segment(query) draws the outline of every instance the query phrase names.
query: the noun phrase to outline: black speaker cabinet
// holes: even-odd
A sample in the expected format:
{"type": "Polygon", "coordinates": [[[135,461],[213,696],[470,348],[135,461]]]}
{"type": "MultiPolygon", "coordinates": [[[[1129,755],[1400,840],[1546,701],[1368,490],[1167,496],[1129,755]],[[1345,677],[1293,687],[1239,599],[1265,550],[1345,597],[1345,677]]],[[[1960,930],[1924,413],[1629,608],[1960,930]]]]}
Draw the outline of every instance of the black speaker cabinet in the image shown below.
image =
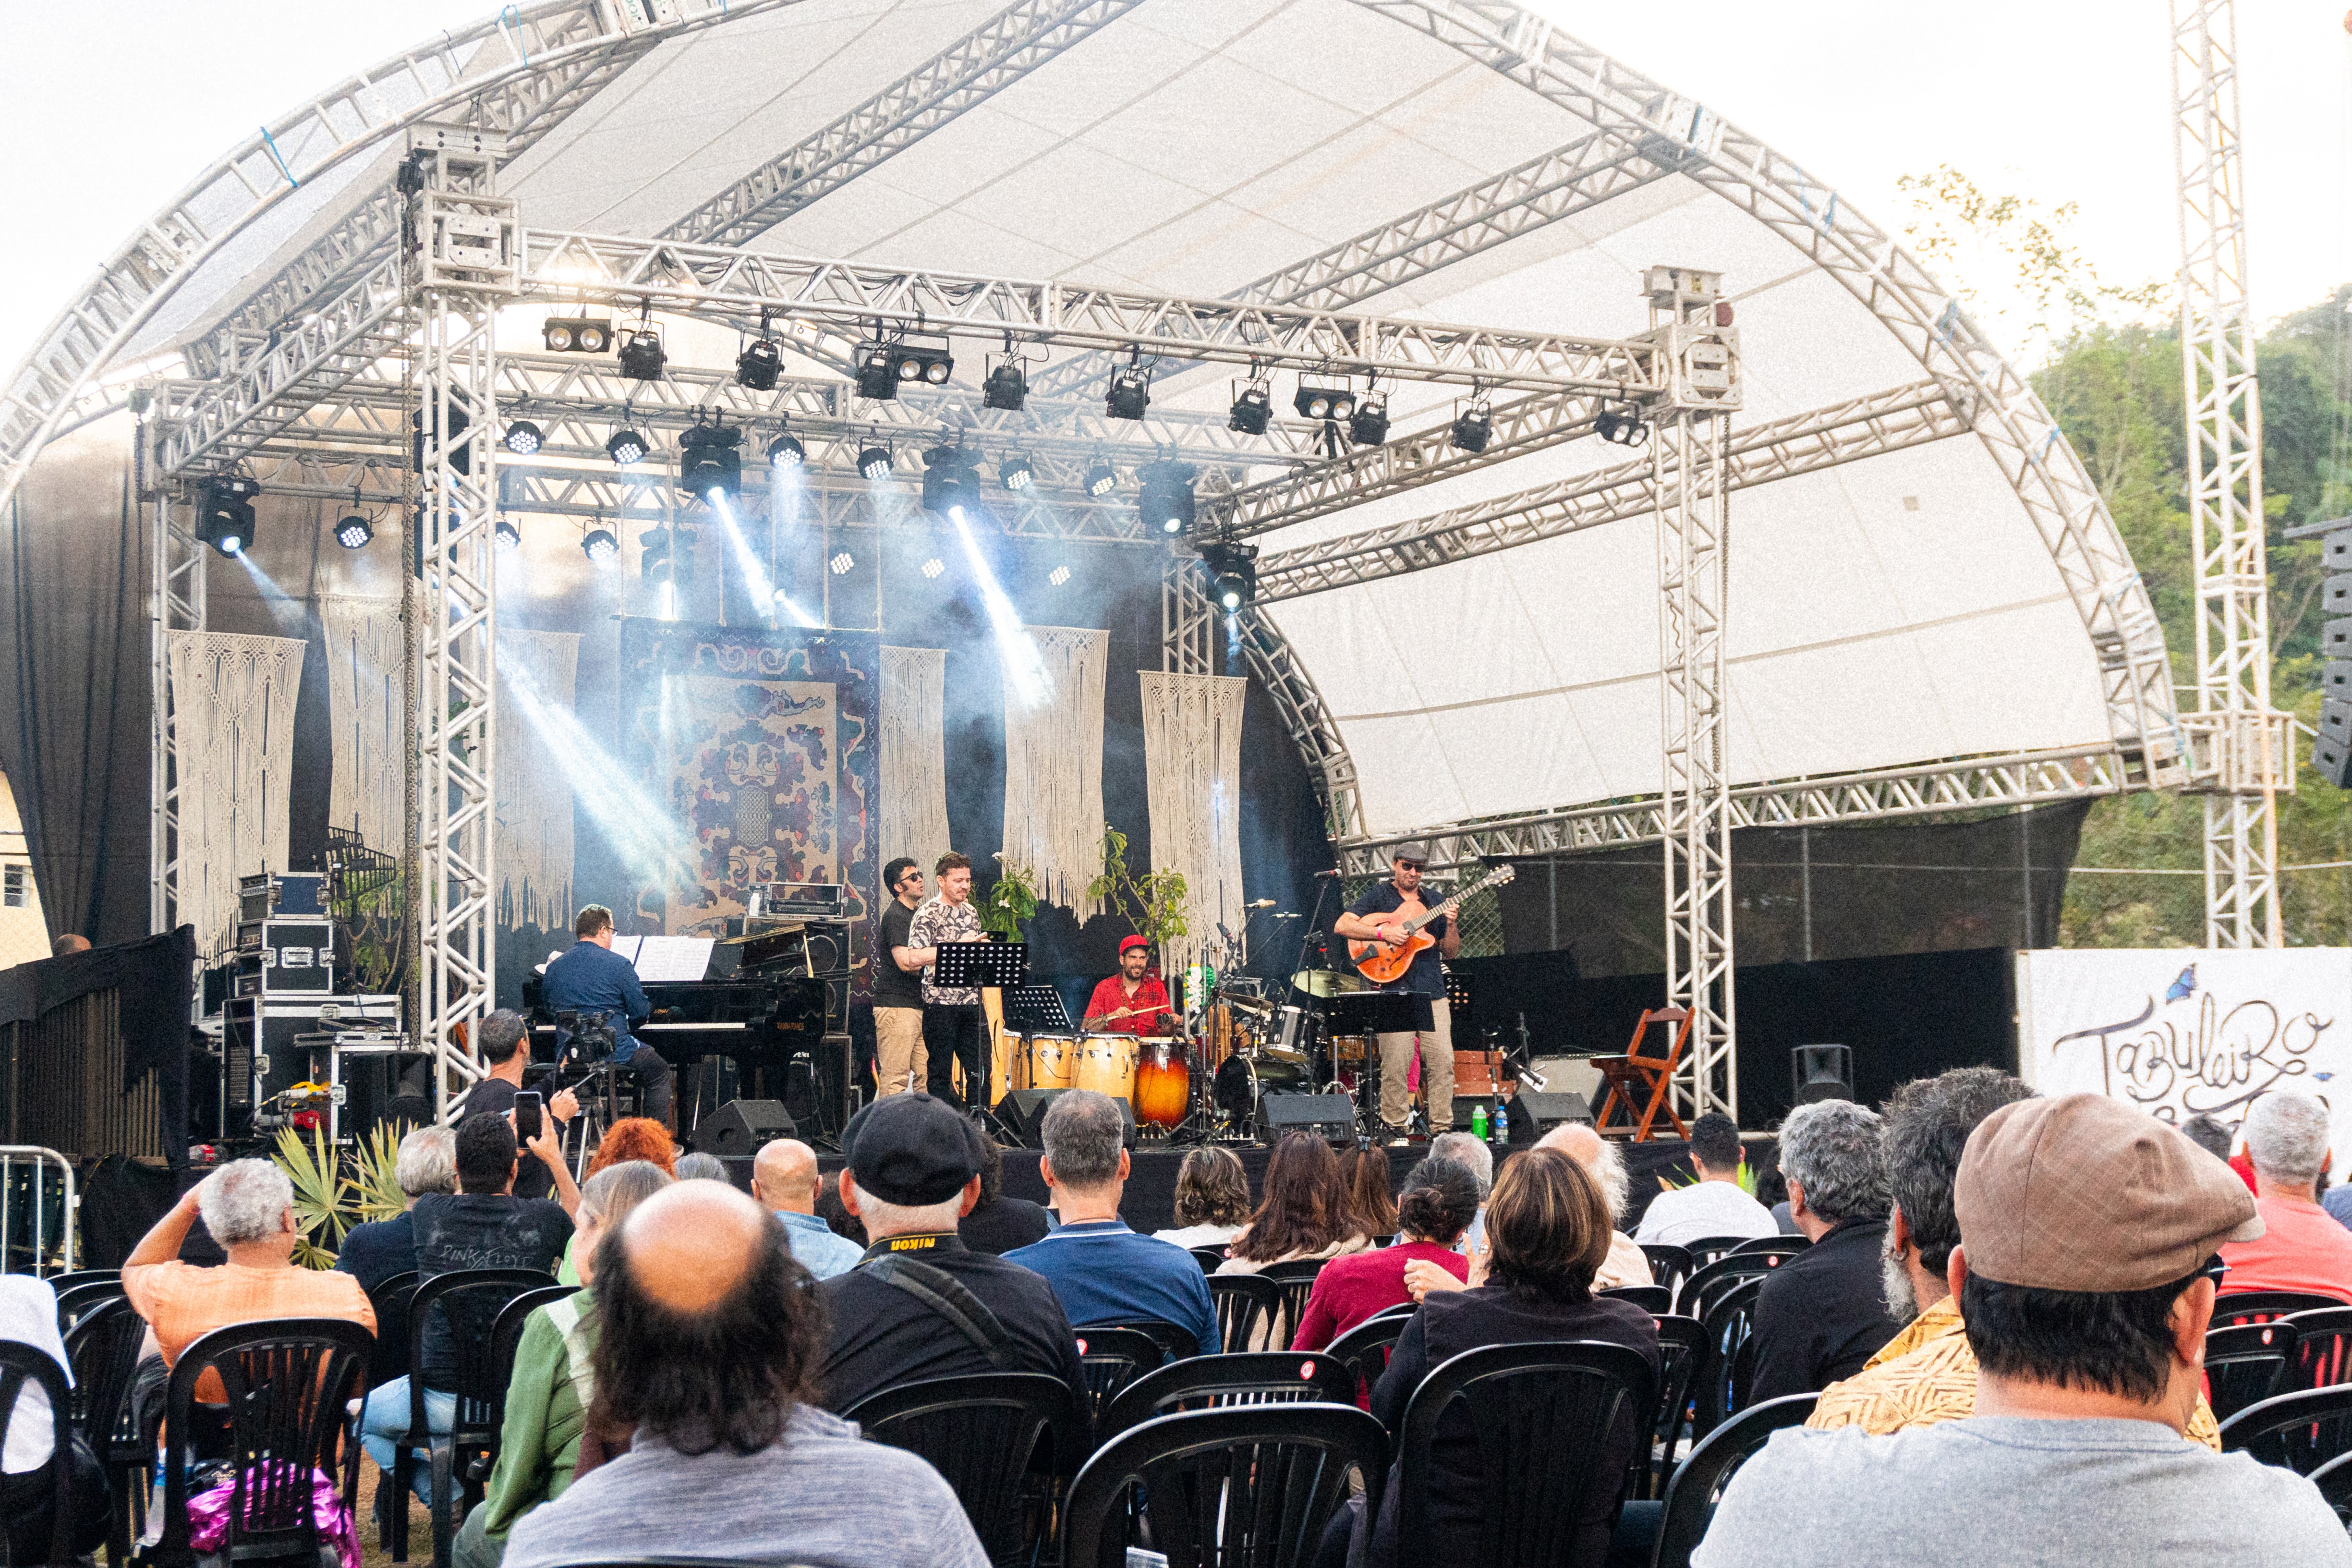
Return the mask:
{"type": "Polygon", "coordinates": [[[1593,1121],[1593,1113],[1584,1095],[1570,1091],[1535,1092],[1522,1089],[1517,1098],[1533,1115],[1538,1136],[1559,1125],[1580,1122],[1591,1125],[1593,1121]]]}
{"type": "Polygon", "coordinates": [[[1791,1051],[1792,1107],[1826,1100],[1853,1100],[1851,1051],[1845,1045],[1801,1045],[1791,1051]]]}
{"type": "Polygon", "coordinates": [[[751,1157],[770,1141],[795,1136],[795,1123],[782,1103],[773,1100],[731,1100],[696,1127],[691,1142],[696,1150],[722,1157],[751,1157]]]}
{"type": "MultiPolygon", "coordinates": [[[[1046,1112],[1055,1099],[1069,1090],[1059,1089],[1013,1090],[1007,1093],[997,1108],[998,1116],[1024,1148],[1043,1150],[1042,1126],[1046,1112]]],[[[1113,1097],[1122,1118],[1122,1144],[1132,1149],[1136,1141],[1136,1127],[1130,1101],[1125,1097],[1113,1097]]]]}
{"type": "Polygon", "coordinates": [[[1263,1097],[1260,1106],[1260,1134],[1266,1145],[1276,1144],[1286,1132],[1303,1131],[1317,1134],[1336,1144],[1353,1141],[1356,1132],[1354,1107],[1349,1096],[1335,1094],[1268,1093],[1263,1097]]]}

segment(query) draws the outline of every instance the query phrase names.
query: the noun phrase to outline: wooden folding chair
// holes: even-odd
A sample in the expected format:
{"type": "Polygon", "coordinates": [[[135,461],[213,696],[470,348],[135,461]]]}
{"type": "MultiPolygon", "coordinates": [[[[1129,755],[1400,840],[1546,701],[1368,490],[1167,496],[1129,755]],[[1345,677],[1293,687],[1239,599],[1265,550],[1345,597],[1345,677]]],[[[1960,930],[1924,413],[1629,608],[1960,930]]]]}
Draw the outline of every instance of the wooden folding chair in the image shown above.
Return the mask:
{"type": "Polygon", "coordinates": [[[1685,1047],[1691,1023],[1688,1010],[1672,1007],[1643,1010],[1624,1056],[1593,1058],[1591,1063],[1608,1084],[1595,1118],[1595,1131],[1605,1134],[1613,1131],[1630,1132],[1634,1142],[1654,1140],[1653,1123],[1663,1113],[1679,1137],[1688,1139],[1688,1131],[1671,1106],[1668,1089],[1673,1073],[1685,1047]],[[1643,1055],[1641,1047],[1652,1024],[1675,1024],[1670,1046],[1663,1057],[1643,1055]],[[1612,1108],[1622,1114],[1622,1120],[1612,1124],[1612,1108]]]}

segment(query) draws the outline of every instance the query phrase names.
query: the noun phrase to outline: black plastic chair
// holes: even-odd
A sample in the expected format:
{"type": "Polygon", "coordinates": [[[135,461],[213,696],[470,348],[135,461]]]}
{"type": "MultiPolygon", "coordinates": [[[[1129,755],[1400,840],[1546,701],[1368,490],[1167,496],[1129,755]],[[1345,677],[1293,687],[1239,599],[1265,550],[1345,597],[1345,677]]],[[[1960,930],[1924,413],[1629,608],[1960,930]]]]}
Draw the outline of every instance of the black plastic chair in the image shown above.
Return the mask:
{"type": "Polygon", "coordinates": [[[1654,1283],[1667,1289],[1677,1300],[1681,1285],[1698,1267],[1689,1251],[1683,1247],[1665,1244],[1641,1244],[1640,1248],[1648,1263],[1654,1283]]]}
{"type": "Polygon", "coordinates": [[[2342,1307],[2347,1304],[2336,1298],[2311,1292],[2275,1290],[2257,1290],[2221,1295],[2217,1300],[2210,1327],[2217,1329],[2274,1320],[2297,1312],[2342,1307]]]}
{"type": "Polygon", "coordinates": [[[370,1370],[370,1391],[407,1373],[411,1371],[409,1320],[412,1303],[423,1276],[412,1269],[387,1278],[368,1294],[377,1322],[376,1352],[370,1370]]]}
{"type": "Polygon", "coordinates": [[[2278,1320],[2296,1333],[2291,1368],[2281,1392],[2319,1388],[2352,1382],[2352,1307],[2336,1307],[2302,1310],[2278,1320]]]}
{"type": "Polygon", "coordinates": [[[102,1300],[80,1315],[65,1335],[64,1344],[73,1373],[74,1419],[107,1477],[113,1499],[109,1520],[108,1549],[110,1560],[117,1564],[128,1562],[132,1534],[130,1518],[134,1498],[140,1497],[153,1454],[153,1434],[146,1429],[131,1399],[145,1326],[123,1296],[102,1300]]]}
{"type": "Polygon", "coordinates": [[[1678,1298],[1678,1310],[1685,1315],[1704,1320],[1716,1303],[1741,1280],[1759,1278],[1778,1268],[1789,1259],[1781,1254],[1729,1254],[1704,1267],[1688,1279],[1678,1298]]]}
{"type": "Polygon", "coordinates": [[[0,1341],[0,1441],[17,1418],[19,1394],[26,1382],[41,1387],[49,1402],[52,1439],[50,1505],[52,1528],[46,1561],[55,1568],[64,1568],[74,1562],[73,1538],[75,1520],[71,1447],[74,1435],[74,1397],[61,1366],[45,1352],[19,1342],[0,1341]]]}
{"type": "MultiPolygon", "coordinates": [[[[515,1297],[500,1309],[491,1329],[491,1374],[488,1386],[497,1392],[489,1422],[493,1429],[502,1431],[506,1392],[511,1384],[519,1344],[530,1315],[538,1309],[567,1299],[581,1288],[559,1283],[534,1288],[515,1297]]],[[[477,1455],[472,1463],[481,1470],[481,1479],[486,1482],[495,1450],[477,1455]]]]}
{"type": "Polygon", "coordinates": [[[2263,1463],[2284,1467],[2305,1476],[2352,1449],[2352,1383],[2316,1389],[2293,1392],[2256,1403],[2220,1424],[2223,1452],[2246,1451],[2263,1463]]]}
{"type": "Polygon", "coordinates": [[[1412,1315],[1382,1312],[1364,1321],[1335,1339],[1323,1353],[1349,1366],[1359,1383],[1358,1398],[1368,1398],[1370,1390],[1385,1372],[1397,1342],[1412,1315]]]}
{"type": "MultiPolygon", "coordinates": [[[[472,1478],[474,1457],[497,1449],[505,1385],[497,1370],[492,1336],[499,1311],[516,1296],[551,1284],[551,1276],[536,1269],[456,1269],[420,1283],[409,1303],[410,1426],[395,1442],[394,1498],[409,1494],[418,1448],[426,1451],[430,1467],[429,1498],[435,1568],[448,1568],[452,1542],[462,1512],[482,1500],[480,1484],[472,1478]],[[424,1375],[425,1335],[436,1310],[444,1316],[457,1363],[455,1400],[450,1432],[435,1436],[428,1427],[424,1375]],[[452,1503],[462,1503],[457,1519],[451,1518],[452,1503]]],[[[393,1528],[392,1556],[396,1563],[407,1560],[408,1510],[398,1506],[389,1510],[393,1528]]]]}
{"type": "Polygon", "coordinates": [[[1701,1360],[1694,1383],[1694,1436],[1704,1436],[1745,1405],[1755,1307],[1763,1279],[1753,1276],[1739,1281],[1719,1297],[1702,1323],[1701,1360]]]}
{"type": "Polygon", "coordinates": [[[993,1373],[918,1381],[877,1392],[842,1414],[868,1438],[919,1454],[939,1470],[959,1499],[983,1549],[994,1563],[1025,1562],[1034,1543],[1025,1539],[1025,1481],[1041,1441],[1051,1444],[1051,1472],[1064,1479],[1074,1473],[1085,1454],[1087,1417],[1078,1394],[1057,1378],[1040,1373],[993,1373]]]}
{"type": "Polygon", "coordinates": [[[1705,1360],[1706,1329],[1697,1320],[1674,1315],[1660,1315],[1655,1320],[1660,1343],[1659,1405],[1652,1433],[1654,1450],[1644,1474],[1637,1477],[1631,1497],[1647,1500],[1662,1499],[1674,1471],[1677,1448],[1693,1425],[1693,1394],[1705,1360]]]}
{"type": "Polygon", "coordinates": [[[2284,1320],[2210,1331],[2205,1340],[2204,1361],[2209,1402],[2217,1421],[2224,1421],[2245,1408],[2282,1392],[2295,1357],[2297,1331],[2284,1320]]]}
{"type": "Polygon", "coordinates": [[[1161,1366],[1163,1359],[1161,1348],[1150,1336],[1137,1330],[1107,1326],[1086,1326],[1074,1331],[1087,1384],[1086,1394],[1090,1417],[1097,1423],[1113,1398],[1138,1378],[1161,1366]]]}
{"type": "Polygon", "coordinates": [[[2352,1530],[2352,1453],[2328,1461],[2311,1472],[2307,1478],[2319,1491],[2339,1519],[2352,1530]]]}
{"type": "Polygon", "coordinates": [[[1286,1347],[1295,1336],[1311,1294],[1313,1284],[1327,1260],[1302,1260],[1267,1265],[1255,1276],[1274,1285],[1280,1293],[1279,1315],[1266,1342],[1273,1347],[1286,1347]]]}
{"type": "Polygon", "coordinates": [[[1392,1318],[1410,1318],[1418,1308],[1419,1303],[1415,1301],[1407,1301],[1381,1310],[1366,1321],[1392,1318]]]}
{"type": "Polygon", "coordinates": [[[1465,1418],[1477,1450],[1482,1481],[1478,1561],[1502,1568],[1566,1562],[1572,1535],[1596,1498],[1606,1495],[1612,1513],[1633,1469],[1646,1466],[1656,1394],[1656,1377],[1646,1357],[1623,1346],[1599,1341],[1490,1345],[1453,1357],[1429,1373],[1410,1397],[1400,1427],[1398,1563],[1425,1563],[1436,1558],[1431,1525],[1432,1455],[1442,1426],[1456,1432],[1465,1418]],[[1620,1443],[1627,1451],[1616,1463],[1608,1463],[1610,1447],[1620,1443]]]}
{"type": "Polygon", "coordinates": [[[1357,1391],[1357,1373],[1348,1363],[1324,1352],[1271,1352],[1230,1353],[1171,1363],[1134,1381],[1111,1402],[1097,1429],[1097,1444],[1151,1419],[1181,1411],[1271,1403],[1324,1402],[1353,1405],[1357,1391]]]}
{"type": "Polygon", "coordinates": [[[1675,1472],[1666,1492],[1650,1568],[1689,1568],[1691,1554],[1705,1535],[1716,1506],[1734,1472],[1778,1430],[1801,1425],[1811,1415],[1819,1395],[1804,1394],[1770,1400],[1740,1413],[1701,1440],[1675,1472]]]}
{"type": "Polygon", "coordinates": [[[227,1453],[238,1457],[226,1536],[216,1552],[226,1560],[291,1557],[312,1563],[321,1542],[314,1519],[312,1471],[332,1475],[347,1510],[356,1501],[359,1445],[350,1435],[345,1408],[362,1391],[373,1338],[361,1324],[336,1319],[281,1319],[236,1324],[202,1335],[182,1352],[168,1382],[163,1443],[165,1483],[162,1539],[153,1560],[176,1568],[192,1564],[187,1484],[199,1441],[227,1425],[227,1453]],[[217,1372],[227,1397],[225,1407],[200,1407],[195,1399],[196,1382],[206,1370],[217,1372]]]}
{"type": "Polygon", "coordinates": [[[1695,1269],[1706,1267],[1736,1251],[1750,1238],[1727,1236],[1697,1238],[1682,1245],[1692,1258],[1695,1269]]]}
{"type": "Polygon", "coordinates": [[[1783,1257],[1793,1257],[1808,1248],[1812,1243],[1802,1235],[1777,1235],[1756,1238],[1740,1243],[1728,1256],[1777,1255],[1783,1257]]]}
{"type": "Polygon", "coordinates": [[[1265,1327],[1278,1317],[1283,1309],[1283,1293],[1276,1285],[1259,1275],[1211,1275],[1207,1280],[1220,1329],[1221,1351],[1228,1353],[1247,1352],[1263,1347],[1265,1327]]]}
{"type": "Polygon", "coordinates": [[[1226,1259],[1225,1248],[1218,1247],[1195,1247],[1188,1249],[1205,1273],[1213,1276],[1226,1259]]]}
{"type": "Polygon", "coordinates": [[[1664,1287],[1654,1285],[1628,1285],[1610,1288],[1595,1293],[1601,1296],[1624,1300],[1656,1316],[1662,1316],[1671,1312],[1673,1306],[1672,1292],[1664,1287]]]}
{"type": "Polygon", "coordinates": [[[1139,1320],[1115,1324],[1096,1325],[1096,1327],[1118,1327],[1131,1329],[1147,1335],[1160,1346],[1164,1357],[1170,1360],[1182,1360],[1202,1353],[1191,1331],[1181,1327],[1158,1320],[1139,1320]]]}
{"type": "Polygon", "coordinates": [[[122,1298],[126,1293],[118,1273],[98,1279],[84,1280],[57,1291],[58,1321],[61,1333],[69,1330],[79,1318],[106,1300],[122,1298]]]}
{"type": "Polygon", "coordinates": [[[1087,1462],[1070,1489],[1064,1515],[1064,1568],[1122,1568],[1129,1544],[1147,1544],[1175,1568],[1247,1564],[1251,1568],[1301,1568],[1314,1560],[1324,1528],[1348,1497],[1350,1471],[1361,1478],[1367,1508],[1376,1518],[1387,1471],[1387,1440],[1378,1420],[1349,1405],[1254,1405],[1161,1416],[1123,1432],[1087,1462]]]}

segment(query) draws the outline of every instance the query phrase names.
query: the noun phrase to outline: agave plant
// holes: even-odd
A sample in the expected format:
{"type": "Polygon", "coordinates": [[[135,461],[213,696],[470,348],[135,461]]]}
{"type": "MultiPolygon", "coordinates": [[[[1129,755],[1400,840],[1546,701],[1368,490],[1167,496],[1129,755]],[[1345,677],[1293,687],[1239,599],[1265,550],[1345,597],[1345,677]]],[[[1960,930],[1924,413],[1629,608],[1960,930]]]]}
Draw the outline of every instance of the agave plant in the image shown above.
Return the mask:
{"type": "Polygon", "coordinates": [[[342,1202],[348,1182],[341,1173],[337,1159],[327,1146],[322,1129],[314,1128],[308,1144],[292,1127],[279,1131],[276,1159],[293,1186],[295,1211],[299,1230],[293,1260],[315,1270],[333,1268],[337,1250],[350,1225],[342,1202]]]}
{"type": "Polygon", "coordinates": [[[400,1139],[407,1130],[406,1124],[379,1123],[367,1138],[359,1143],[353,1158],[353,1174],[347,1184],[355,1199],[358,1221],[372,1222],[394,1218],[407,1207],[407,1196],[398,1184],[395,1172],[400,1139]]]}

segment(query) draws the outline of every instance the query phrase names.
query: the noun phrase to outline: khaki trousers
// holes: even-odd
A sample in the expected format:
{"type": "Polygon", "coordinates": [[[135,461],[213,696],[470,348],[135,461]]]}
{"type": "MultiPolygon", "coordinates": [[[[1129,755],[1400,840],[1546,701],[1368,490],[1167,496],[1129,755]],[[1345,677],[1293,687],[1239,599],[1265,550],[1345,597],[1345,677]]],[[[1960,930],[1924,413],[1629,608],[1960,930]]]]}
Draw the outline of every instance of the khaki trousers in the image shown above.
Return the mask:
{"type": "Polygon", "coordinates": [[[1443,997],[1431,999],[1433,1028],[1423,1034],[1408,1031],[1376,1035],[1381,1065],[1381,1117],[1391,1132],[1402,1133],[1408,1126],[1411,1100],[1407,1079],[1416,1040],[1420,1043],[1422,1060],[1422,1086],[1425,1095],[1431,1135],[1452,1130],[1454,1072],[1450,1033],[1450,1004],[1443,997]]]}
{"type": "Polygon", "coordinates": [[[917,1089],[927,1084],[928,1055],[924,1041],[924,1009],[878,1006],[874,1009],[877,1037],[877,1099],[907,1090],[910,1079],[917,1089]]]}

